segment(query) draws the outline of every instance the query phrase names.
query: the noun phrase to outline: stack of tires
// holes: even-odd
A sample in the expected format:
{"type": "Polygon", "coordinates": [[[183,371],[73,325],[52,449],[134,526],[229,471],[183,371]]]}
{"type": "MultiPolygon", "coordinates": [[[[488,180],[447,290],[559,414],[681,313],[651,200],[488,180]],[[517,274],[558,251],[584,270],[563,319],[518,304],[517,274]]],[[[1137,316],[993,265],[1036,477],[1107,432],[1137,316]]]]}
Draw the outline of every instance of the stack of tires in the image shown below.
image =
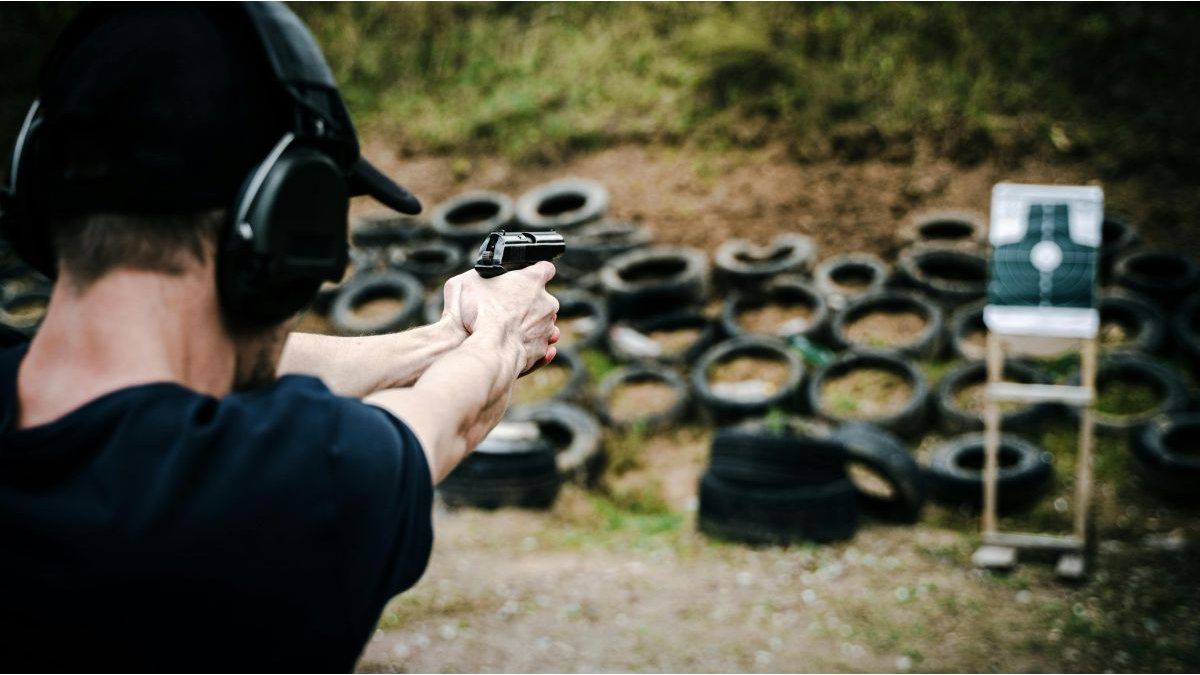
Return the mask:
{"type": "MultiPolygon", "coordinates": [[[[640,226],[603,220],[609,205],[608,191],[595,181],[567,178],[537,186],[515,200],[494,190],[463,193],[434,207],[429,224],[383,255],[370,258],[384,260],[385,270],[372,270],[370,278],[403,273],[422,282],[426,288],[411,304],[424,304],[422,320],[433,322],[442,314],[441,286],[447,277],[472,266],[480,243],[493,231],[559,231],[568,242],[567,253],[557,264],[556,284],[568,283],[568,290],[555,292],[560,301],[559,325],[562,333],[555,362],[523,379],[517,386],[536,390],[535,400],[512,406],[504,421],[480,445],[438,488],[446,503],[452,506],[548,508],[563,482],[591,483],[604,460],[600,417],[581,405],[590,401],[587,371],[578,352],[599,347],[607,341],[610,305],[595,293],[597,261],[647,244],[649,234],[640,226]],[[559,371],[560,383],[546,387],[540,381],[559,371]]],[[[370,333],[358,326],[339,320],[334,327],[345,332],[370,333]]],[[[393,324],[412,325],[411,317],[396,310],[393,324]]]]}
{"type": "Polygon", "coordinates": [[[856,492],[847,475],[845,450],[841,444],[831,439],[828,430],[819,425],[796,423],[774,429],[760,422],[719,429],[712,443],[708,468],[700,479],[698,525],[703,532],[722,538],[756,544],[784,544],[809,540],[823,542],[851,538],[857,530],[859,518],[856,492]]]}
{"type": "Polygon", "coordinates": [[[838,540],[852,537],[857,530],[860,512],[887,522],[910,523],[918,521],[926,494],[925,481],[917,464],[897,437],[872,424],[849,423],[836,428],[819,421],[793,417],[750,421],[717,430],[711,446],[708,466],[700,481],[698,525],[703,532],[722,538],[756,544],[838,540]]]}
{"type": "Polygon", "coordinates": [[[572,482],[587,486],[594,480],[603,462],[601,427],[594,415],[574,404],[552,401],[543,403],[516,407],[437,488],[447,505],[483,508],[517,507],[543,509],[552,506],[563,483],[572,482]]]}

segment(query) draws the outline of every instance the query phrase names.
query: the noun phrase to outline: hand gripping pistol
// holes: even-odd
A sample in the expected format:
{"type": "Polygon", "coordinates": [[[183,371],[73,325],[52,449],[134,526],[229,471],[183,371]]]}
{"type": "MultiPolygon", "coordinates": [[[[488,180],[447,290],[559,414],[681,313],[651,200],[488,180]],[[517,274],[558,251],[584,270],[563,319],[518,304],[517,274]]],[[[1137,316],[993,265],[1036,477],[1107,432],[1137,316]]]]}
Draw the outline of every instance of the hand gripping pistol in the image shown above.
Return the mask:
{"type": "Polygon", "coordinates": [[[554,231],[538,232],[523,232],[507,233],[502,230],[490,234],[480,247],[474,268],[483,278],[491,278],[513,270],[522,269],[540,261],[549,261],[566,251],[563,236],[554,231]]]}

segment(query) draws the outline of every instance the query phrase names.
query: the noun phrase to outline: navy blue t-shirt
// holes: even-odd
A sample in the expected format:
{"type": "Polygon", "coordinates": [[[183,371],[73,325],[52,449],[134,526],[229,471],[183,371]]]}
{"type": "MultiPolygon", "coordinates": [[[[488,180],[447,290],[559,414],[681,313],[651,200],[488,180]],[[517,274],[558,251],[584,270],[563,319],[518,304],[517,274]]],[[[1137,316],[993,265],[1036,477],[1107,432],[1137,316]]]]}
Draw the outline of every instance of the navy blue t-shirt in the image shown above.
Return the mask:
{"type": "Polygon", "coordinates": [[[268,388],[214,398],[168,382],[135,386],[106,394],[48,424],[14,431],[17,416],[16,373],[28,343],[0,348],[0,661],[7,669],[90,671],[115,669],[348,671],[352,668],[389,598],[415,584],[425,569],[432,544],[430,473],[418,440],[404,424],[386,411],[332,394],[317,378],[287,375],[268,388]]]}

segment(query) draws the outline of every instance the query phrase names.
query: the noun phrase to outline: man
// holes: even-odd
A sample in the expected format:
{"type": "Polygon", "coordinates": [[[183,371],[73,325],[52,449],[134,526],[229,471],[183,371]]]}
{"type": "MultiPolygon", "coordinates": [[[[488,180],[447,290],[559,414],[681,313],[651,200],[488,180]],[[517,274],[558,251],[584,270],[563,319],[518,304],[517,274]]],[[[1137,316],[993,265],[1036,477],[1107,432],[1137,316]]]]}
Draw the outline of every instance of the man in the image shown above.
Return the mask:
{"type": "MultiPolygon", "coordinates": [[[[501,418],[516,377],[554,358],[556,301],[544,290],[555,269],[547,262],[486,281],[471,271],[446,283],[444,316],[437,324],[394,335],[360,338],[289,334],[289,320],[251,328],[237,322],[218,289],[219,242],[231,222],[228,211],[247,175],[292,121],[254,38],[228,9],[175,5],[117,9],[70,40],[40,83],[44,138],[32,157],[46,215],[58,273],[43,325],[31,341],[0,335],[0,664],[9,669],[327,670],[352,668],[387,599],[418,581],[431,551],[431,491],[501,418]]],[[[372,193],[401,206],[416,202],[403,189],[375,175],[372,193]]]]}

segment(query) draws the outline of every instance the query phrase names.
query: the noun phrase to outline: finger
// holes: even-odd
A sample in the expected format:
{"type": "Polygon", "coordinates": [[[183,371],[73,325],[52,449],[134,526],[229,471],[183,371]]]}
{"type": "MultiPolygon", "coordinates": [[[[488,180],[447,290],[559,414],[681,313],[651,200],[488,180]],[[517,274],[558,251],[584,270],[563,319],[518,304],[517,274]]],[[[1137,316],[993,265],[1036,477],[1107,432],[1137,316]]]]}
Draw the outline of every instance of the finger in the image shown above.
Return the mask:
{"type": "Polygon", "coordinates": [[[557,347],[550,346],[547,351],[546,356],[534,363],[534,364],[518,375],[518,379],[538,370],[551,362],[557,353],[557,347]]]}

